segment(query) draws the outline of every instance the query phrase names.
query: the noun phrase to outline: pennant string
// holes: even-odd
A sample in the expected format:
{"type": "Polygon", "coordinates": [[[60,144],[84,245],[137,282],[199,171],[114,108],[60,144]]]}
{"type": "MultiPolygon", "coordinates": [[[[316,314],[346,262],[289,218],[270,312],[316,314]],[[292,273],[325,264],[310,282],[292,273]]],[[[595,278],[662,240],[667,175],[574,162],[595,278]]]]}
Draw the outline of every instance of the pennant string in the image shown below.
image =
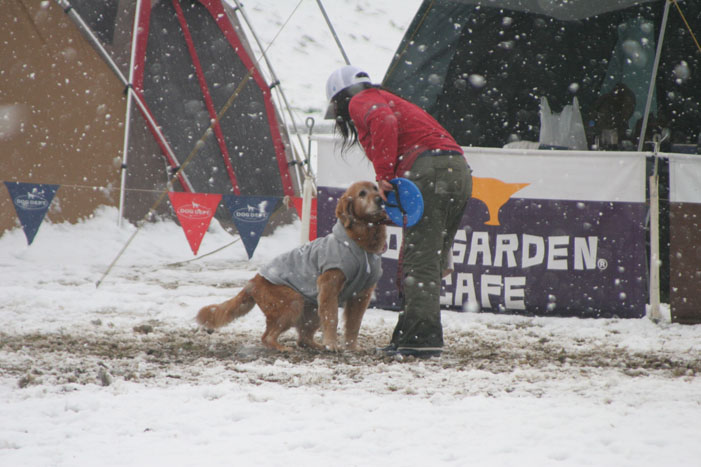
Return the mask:
{"type": "MultiPolygon", "coordinates": [[[[57,183],[53,182],[49,183],[41,182],[35,182],[33,181],[28,183],[45,184],[55,184],[59,186],[64,189],[68,188],[71,189],[87,189],[95,191],[110,192],[114,191],[118,192],[122,191],[122,188],[118,187],[113,188],[99,185],[89,185],[69,184],[57,183]]],[[[124,191],[133,192],[156,193],[161,193],[161,189],[128,188],[127,188],[123,188],[124,191]]],[[[16,180],[8,180],[8,182],[14,183],[16,180]]]]}

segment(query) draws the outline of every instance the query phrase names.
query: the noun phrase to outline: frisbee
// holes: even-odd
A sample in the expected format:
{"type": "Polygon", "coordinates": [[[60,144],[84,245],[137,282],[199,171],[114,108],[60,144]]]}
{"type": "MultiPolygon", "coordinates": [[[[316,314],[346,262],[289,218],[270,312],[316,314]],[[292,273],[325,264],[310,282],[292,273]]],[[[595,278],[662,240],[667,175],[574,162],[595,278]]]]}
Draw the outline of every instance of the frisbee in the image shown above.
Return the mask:
{"type": "Polygon", "coordinates": [[[394,190],[386,192],[387,200],[385,204],[385,210],[392,222],[397,225],[404,227],[404,217],[406,214],[406,227],[410,227],[416,224],[421,218],[423,214],[424,205],[421,193],[417,186],[411,181],[405,178],[396,178],[389,181],[394,186],[394,190]]]}

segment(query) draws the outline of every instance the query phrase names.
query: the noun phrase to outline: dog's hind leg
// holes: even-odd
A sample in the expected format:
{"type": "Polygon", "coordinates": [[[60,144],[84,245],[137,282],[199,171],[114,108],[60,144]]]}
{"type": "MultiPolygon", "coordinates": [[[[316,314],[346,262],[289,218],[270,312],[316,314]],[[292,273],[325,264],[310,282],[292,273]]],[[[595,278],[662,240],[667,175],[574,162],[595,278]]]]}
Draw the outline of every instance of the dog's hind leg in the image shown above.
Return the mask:
{"type": "Polygon", "coordinates": [[[282,345],[277,341],[280,335],[292,327],[297,325],[298,321],[303,313],[304,301],[301,295],[295,294],[296,296],[290,300],[287,300],[284,304],[284,309],[279,306],[274,309],[266,308],[261,307],[266,315],[266,328],[262,338],[263,345],[269,348],[281,351],[289,351],[293,349],[282,345]]]}
{"type": "Polygon", "coordinates": [[[220,304],[206,306],[200,309],[196,317],[196,321],[201,325],[209,329],[213,329],[221,327],[242,316],[249,312],[255,306],[255,302],[246,285],[242,291],[233,298],[220,304]]]}
{"type": "Polygon", "coordinates": [[[306,348],[310,348],[318,350],[323,350],[322,346],[314,341],[314,336],[320,325],[320,320],[316,304],[309,302],[305,302],[304,307],[304,311],[297,324],[298,335],[298,339],[297,343],[299,347],[306,348]]]}

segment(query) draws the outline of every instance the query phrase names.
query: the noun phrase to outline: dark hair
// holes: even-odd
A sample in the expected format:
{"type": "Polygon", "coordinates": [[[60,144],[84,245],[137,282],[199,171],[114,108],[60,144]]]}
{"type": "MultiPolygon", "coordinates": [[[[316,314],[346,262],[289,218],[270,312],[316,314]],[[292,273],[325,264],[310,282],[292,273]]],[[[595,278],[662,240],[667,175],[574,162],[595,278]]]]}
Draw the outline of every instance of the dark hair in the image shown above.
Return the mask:
{"type": "Polygon", "coordinates": [[[342,147],[342,151],[346,150],[358,143],[358,133],[349,113],[349,103],[352,97],[364,90],[375,86],[368,83],[361,83],[344,89],[335,95],[332,100],[335,111],[335,130],[341,137],[343,141],[342,147]]]}

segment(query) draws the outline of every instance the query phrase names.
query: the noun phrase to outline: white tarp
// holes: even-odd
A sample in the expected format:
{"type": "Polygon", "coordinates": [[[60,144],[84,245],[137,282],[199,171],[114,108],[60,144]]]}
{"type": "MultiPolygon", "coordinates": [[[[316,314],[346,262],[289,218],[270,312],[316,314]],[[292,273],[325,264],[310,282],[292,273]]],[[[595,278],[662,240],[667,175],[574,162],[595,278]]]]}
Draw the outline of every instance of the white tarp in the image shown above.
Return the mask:
{"type": "Polygon", "coordinates": [[[669,154],[669,160],[670,182],[670,201],[682,203],[701,203],[701,156],[697,155],[691,155],[669,154]]]}
{"type": "Polygon", "coordinates": [[[375,174],[371,163],[366,157],[359,144],[344,152],[341,151],[342,144],[340,139],[331,135],[318,135],[314,137],[317,144],[317,186],[324,186],[346,188],[353,182],[361,180],[375,181],[375,174]]]}
{"type": "MultiPolygon", "coordinates": [[[[485,148],[463,148],[473,172],[473,177],[497,178],[506,183],[529,183],[517,193],[519,198],[594,201],[641,202],[645,200],[645,158],[650,153],[532,150],[485,148]],[[630,183],[637,179],[639,183],[630,183]]],[[[342,153],[340,140],[330,135],[316,136],[318,146],[317,185],[344,188],[359,180],[376,180],[373,167],[358,145],[342,153]]]]}

